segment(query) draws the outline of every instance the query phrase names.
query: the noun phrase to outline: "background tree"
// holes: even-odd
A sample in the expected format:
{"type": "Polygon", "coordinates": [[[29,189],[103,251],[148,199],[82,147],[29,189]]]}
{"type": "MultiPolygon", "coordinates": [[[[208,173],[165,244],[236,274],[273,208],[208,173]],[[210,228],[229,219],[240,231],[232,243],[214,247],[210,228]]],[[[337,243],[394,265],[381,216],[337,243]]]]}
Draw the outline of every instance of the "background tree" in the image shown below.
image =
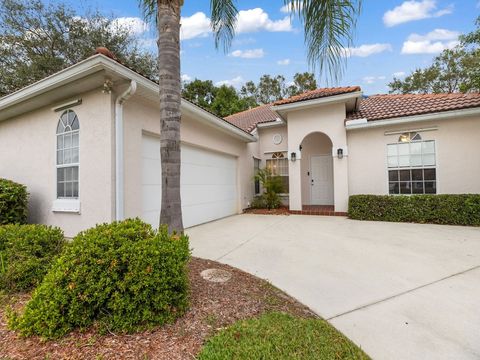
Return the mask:
{"type": "Polygon", "coordinates": [[[115,26],[113,19],[102,15],[97,11],[89,11],[87,15],[81,17],[70,7],[62,3],[51,2],[48,6],[39,0],[0,0],[0,97],[46,77],[78,62],[92,55],[97,47],[102,46],[106,47],[114,53],[120,62],[149,78],[154,80],[158,80],[158,72],[156,68],[156,60],[154,56],[140,49],[139,40],[131,34],[128,28],[115,26]]]}
{"type": "Polygon", "coordinates": [[[417,69],[404,79],[395,78],[389,83],[390,93],[444,93],[463,92],[480,91],[480,16],[476,21],[477,29],[470,33],[460,37],[460,45],[452,49],[447,49],[434,58],[432,65],[424,69],[417,69]]]}
{"type": "MultiPolygon", "coordinates": [[[[180,15],[184,0],[139,0],[146,19],[156,19],[158,38],[158,57],[161,135],[160,146],[162,169],[162,196],[160,222],[168,225],[169,230],[183,231],[180,190],[180,126],[181,114],[180,109],[181,99],[180,62],[180,15]]],[[[284,5],[289,6],[292,11],[292,16],[296,17],[303,23],[308,62],[313,67],[318,66],[320,72],[327,72],[331,78],[337,78],[343,72],[343,49],[352,45],[352,30],[356,23],[356,17],[360,10],[360,0],[283,0],[284,5]]],[[[224,51],[228,50],[234,37],[238,11],[235,0],[210,0],[211,25],[215,39],[216,48],[223,47],[224,51]]]]}

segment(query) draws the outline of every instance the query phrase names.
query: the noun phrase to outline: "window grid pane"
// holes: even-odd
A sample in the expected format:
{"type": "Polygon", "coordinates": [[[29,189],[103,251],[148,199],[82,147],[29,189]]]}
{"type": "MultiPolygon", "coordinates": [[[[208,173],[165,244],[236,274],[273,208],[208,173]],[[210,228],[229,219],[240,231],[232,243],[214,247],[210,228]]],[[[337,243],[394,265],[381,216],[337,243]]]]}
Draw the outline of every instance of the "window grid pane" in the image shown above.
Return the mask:
{"type": "Polygon", "coordinates": [[[62,114],[57,127],[57,150],[56,155],[57,161],[57,198],[78,198],[79,192],[79,121],[74,111],[68,110],[62,114]]]}
{"type": "Polygon", "coordinates": [[[272,176],[277,176],[281,177],[284,189],[283,190],[285,194],[289,194],[289,182],[288,163],[288,159],[284,158],[277,158],[273,159],[266,159],[266,168],[271,172],[272,176]]]}

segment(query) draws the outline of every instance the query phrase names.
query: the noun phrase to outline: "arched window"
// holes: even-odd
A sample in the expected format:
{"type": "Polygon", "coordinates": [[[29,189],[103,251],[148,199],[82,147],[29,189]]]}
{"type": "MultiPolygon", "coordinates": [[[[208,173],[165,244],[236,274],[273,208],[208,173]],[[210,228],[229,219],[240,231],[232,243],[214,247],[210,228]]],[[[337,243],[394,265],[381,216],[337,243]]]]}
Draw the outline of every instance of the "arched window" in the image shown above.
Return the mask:
{"type": "Polygon", "coordinates": [[[57,169],[57,198],[62,199],[77,199],[79,196],[79,121],[77,116],[73,110],[66,110],[61,116],[58,123],[56,132],[57,140],[56,165],[57,169]]]}
{"type": "Polygon", "coordinates": [[[280,152],[275,152],[271,155],[271,159],[266,159],[266,167],[270,172],[273,176],[277,176],[281,177],[283,184],[283,193],[287,194],[289,191],[289,175],[288,162],[288,158],[286,158],[284,153],[280,152]]]}
{"type": "Polygon", "coordinates": [[[398,141],[401,142],[408,142],[417,141],[421,141],[422,139],[420,134],[416,132],[408,132],[401,134],[398,141]]]}

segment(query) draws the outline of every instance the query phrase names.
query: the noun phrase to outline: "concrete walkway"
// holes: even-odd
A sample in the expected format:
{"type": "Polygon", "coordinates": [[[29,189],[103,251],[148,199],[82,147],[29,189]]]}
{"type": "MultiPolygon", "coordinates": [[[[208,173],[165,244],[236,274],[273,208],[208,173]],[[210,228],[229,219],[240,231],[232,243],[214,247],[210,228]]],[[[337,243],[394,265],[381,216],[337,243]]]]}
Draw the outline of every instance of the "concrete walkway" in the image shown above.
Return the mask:
{"type": "Polygon", "coordinates": [[[318,313],[360,346],[375,359],[480,359],[480,229],[464,227],[355,221],[340,217],[239,215],[188,229],[194,256],[211,259],[234,266],[268,280],[318,313]]]}

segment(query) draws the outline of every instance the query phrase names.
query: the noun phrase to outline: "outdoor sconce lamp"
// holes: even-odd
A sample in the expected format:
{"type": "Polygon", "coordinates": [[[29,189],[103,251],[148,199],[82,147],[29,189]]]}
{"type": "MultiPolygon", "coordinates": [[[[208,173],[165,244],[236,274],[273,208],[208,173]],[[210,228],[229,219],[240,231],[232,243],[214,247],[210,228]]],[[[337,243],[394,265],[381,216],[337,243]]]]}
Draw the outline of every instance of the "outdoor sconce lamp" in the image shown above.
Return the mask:
{"type": "Polygon", "coordinates": [[[297,153],[293,152],[291,154],[291,161],[294,162],[296,161],[296,154],[297,153]]]}
{"type": "Polygon", "coordinates": [[[338,159],[342,159],[343,157],[343,150],[342,148],[338,148],[337,151],[337,155],[338,159]]]}

